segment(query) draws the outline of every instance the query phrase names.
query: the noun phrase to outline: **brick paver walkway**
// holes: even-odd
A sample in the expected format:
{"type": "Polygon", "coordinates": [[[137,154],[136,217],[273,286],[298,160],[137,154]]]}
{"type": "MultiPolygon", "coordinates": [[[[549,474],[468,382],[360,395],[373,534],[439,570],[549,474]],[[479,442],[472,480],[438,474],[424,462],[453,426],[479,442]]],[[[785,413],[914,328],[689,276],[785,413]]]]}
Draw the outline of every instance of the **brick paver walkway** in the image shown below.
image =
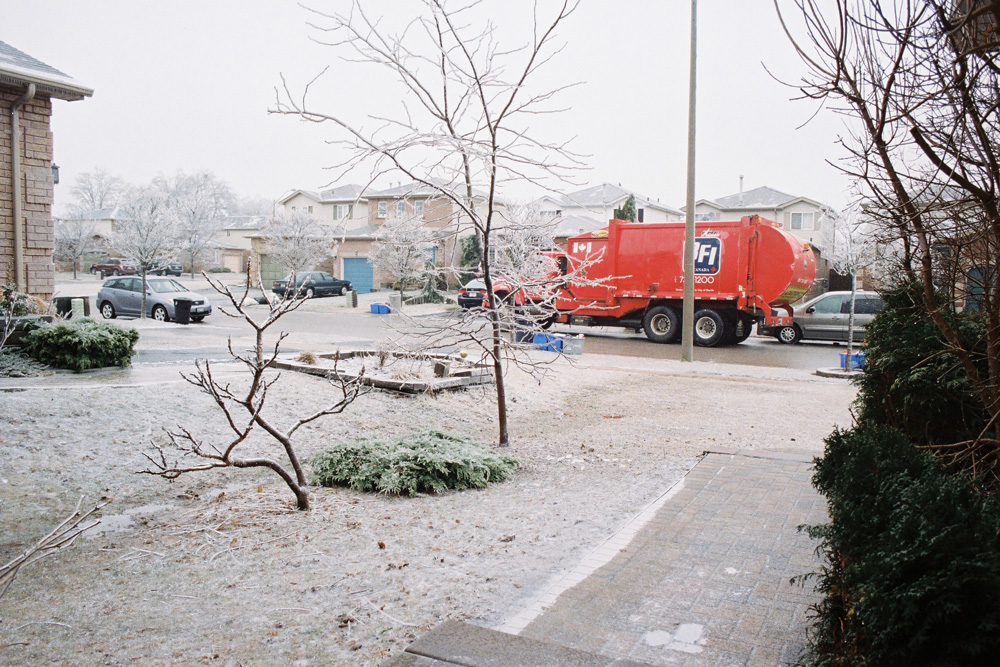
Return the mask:
{"type": "Polygon", "coordinates": [[[685,477],[682,488],[662,505],[647,524],[638,530],[626,549],[557,598],[519,634],[611,657],[626,658],[654,665],[716,666],[729,665],[785,665],[794,663],[804,644],[807,607],[818,599],[811,585],[792,585],[789,578],[818,569],[813,543],[797,526],[826,521],[825,502],[810,486],[811,458],[800,454],[743,452],[709,454],[685,477]]]}

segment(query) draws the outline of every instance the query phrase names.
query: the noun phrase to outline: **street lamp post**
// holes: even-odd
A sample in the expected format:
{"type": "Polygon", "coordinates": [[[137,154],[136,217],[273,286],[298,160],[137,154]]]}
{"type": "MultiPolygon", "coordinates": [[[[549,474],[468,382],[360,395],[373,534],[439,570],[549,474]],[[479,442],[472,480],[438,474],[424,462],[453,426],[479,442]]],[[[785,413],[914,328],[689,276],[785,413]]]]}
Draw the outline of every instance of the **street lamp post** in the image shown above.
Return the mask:
{"type": "Polygon", "coordinates": [[[691,0],[691,11],[688,128],[687,176],[684,258],[684,288],[682,318],[682,361],[693,362],[694,320],[694,256],[695,234],[695,164],[696,112],[696,64],[697,42],[697,0],[691,0]]]}

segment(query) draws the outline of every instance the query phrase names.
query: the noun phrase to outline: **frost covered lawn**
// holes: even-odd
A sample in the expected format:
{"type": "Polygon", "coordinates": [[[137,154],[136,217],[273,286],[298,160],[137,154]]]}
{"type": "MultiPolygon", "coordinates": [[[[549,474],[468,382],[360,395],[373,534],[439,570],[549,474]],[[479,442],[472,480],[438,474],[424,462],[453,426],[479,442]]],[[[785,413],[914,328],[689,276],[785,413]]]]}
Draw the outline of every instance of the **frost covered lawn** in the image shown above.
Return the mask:
{"type": "MultiPolygon", "coordinates": [[[[101,526],[63,553],[24,571],[0,602],[0,639],[4,665],[376,665],[441,620],[456,618],[494,626],[521,609],[553,578],[568,569],[687,472],[704,450],[719,446],[794,449],[818,453],[834,423],[847,424],[853,388],[790,370],[771,380],[731,376],[723,369],[694,375],[675,362],[650,362],[651,372],[563,366],[541,385],[519,373],[510,373],[512,447],[503,451],[523,462],[513,479],[484,489],[412,498],[385,497],[339,489],[311,488],[313,511],[295,512],[291,494],[275,475],[242,470],[187,475],[174,483],[135,473],[145,467],[149,441],[165,442],[161,428],[183,425],[209,438],[227,433],[211,402],[185,382],[169,381],[124,388],[100,387],[100,373],[57,380],[69,388],[0,392],[0,561],[6,562],[63,518],[83,494],[86,505],[110,497],[101,526]]],[[[411,397],[372,392],[351,406],[346,414],[306,426],[298,432],[299,453],[305,460],[327,445],[359,434],[394,434],[433,426],[489,444],[495,436],[495,409],[489,386],[456,393],[411,397]]],[[[289,419],[326,387],[320,378],[286,372],[279,386],[289,419]]],[[[142,368],[130,372],[141,382],[142,368]]]]}

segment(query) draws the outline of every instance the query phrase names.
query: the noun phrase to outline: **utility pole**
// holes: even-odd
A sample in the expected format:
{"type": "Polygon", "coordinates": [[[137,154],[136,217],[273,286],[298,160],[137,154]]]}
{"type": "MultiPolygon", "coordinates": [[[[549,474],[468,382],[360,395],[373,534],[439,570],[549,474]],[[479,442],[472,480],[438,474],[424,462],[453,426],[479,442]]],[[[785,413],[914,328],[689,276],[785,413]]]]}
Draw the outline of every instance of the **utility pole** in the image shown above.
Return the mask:
{"type": "Polygon", "coordinates": [[[691,0],[691,25],[690,48],[688,131],[686,214],[684,254],[684,289],[682,315],[682,361],[693,362],[694,322],[694,273],[695,217],[695,153],[696,123],[696,65],[697,43],[697,0],[691,0]]]}

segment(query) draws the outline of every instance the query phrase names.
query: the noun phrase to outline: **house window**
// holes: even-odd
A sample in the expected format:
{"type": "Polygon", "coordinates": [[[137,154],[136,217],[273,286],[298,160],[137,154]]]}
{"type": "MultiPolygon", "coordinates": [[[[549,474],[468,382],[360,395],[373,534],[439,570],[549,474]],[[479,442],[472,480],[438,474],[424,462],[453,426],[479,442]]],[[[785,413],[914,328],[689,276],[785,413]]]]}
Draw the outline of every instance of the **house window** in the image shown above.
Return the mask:
{"type": "Polygon", "coordinates": [[[313,212],[313,206],[308,206],[307,208],[307,212],[310,214],[314,213],[313,212]]]}
{"type": "Polygon", "coordinates": [[[637,211],[637,221],[640,223],[644,222],[644,208],[638,208],[637,211]]]}
{"type": "Polygon", "coordinates": [[[417,217],[422,217],[424,210],[424,203],[421,199],[421,201],[414,201],[414,212],[417,217]]]}
{"type": "Polygon", "coordinates": [[[387,202],[383,201],[379,201],[377,205],[377,218],[386,218],[388,214],[387,213],[387,202]]]}
{"type": "Polygon", "coordinates": [[[539,212],[541,216],[546,217],[557,217],[562,214],[562,210],[543,210],[539,212]]]}
{"type": "Polygon", "coordinates": [[[350,205],[342,205],[338,204],[335,208],[335,220],[341,220],[350,217],[350,205]]]}
{"type": "Polygon", "coordinates": [[[811,211],[806,213],[790,213],[790,228],[793,230],[814,230],[814,224],[813,220],[814,215],[811,211]]]}
{"type": "Polygon", "coordinates": [[[396,214],[401,217],[406,215],[406,201],[398,201],[396,205],[396,214]]]}

